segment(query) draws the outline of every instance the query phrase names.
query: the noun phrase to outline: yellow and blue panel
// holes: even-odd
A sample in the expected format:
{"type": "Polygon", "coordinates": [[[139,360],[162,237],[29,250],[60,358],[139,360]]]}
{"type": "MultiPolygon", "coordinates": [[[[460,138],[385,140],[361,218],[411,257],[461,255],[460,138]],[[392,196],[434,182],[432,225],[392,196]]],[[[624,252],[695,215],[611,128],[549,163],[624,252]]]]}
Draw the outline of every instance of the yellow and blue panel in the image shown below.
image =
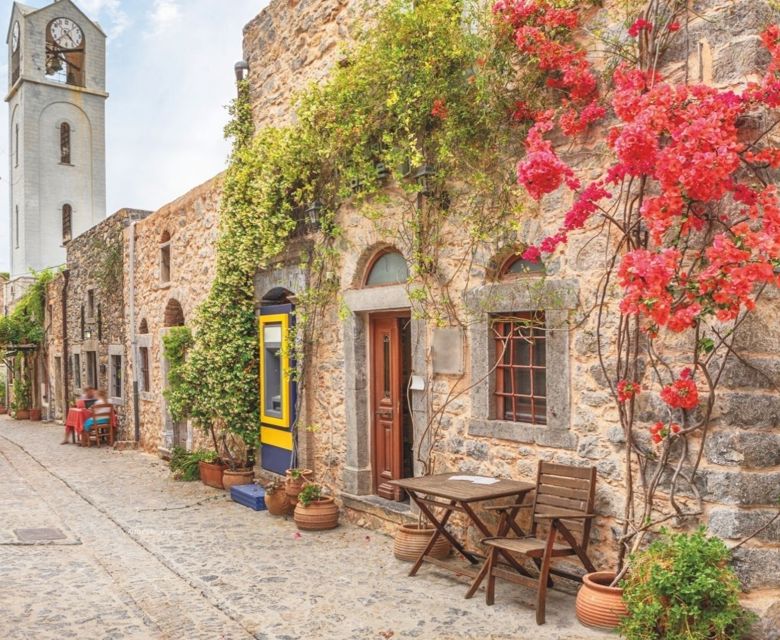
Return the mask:
{"type": "Polygon", "coordinates": [[[290,329],[293,323],[293,305],[275,305],[262,308],[259,320],[259,343],[260,365],[259,370],[261,466],[266,470],[282,474],[290,467],[293,444],[293,433],[296,387],[291,375],[292,361],[289,351],[290,329]]]}

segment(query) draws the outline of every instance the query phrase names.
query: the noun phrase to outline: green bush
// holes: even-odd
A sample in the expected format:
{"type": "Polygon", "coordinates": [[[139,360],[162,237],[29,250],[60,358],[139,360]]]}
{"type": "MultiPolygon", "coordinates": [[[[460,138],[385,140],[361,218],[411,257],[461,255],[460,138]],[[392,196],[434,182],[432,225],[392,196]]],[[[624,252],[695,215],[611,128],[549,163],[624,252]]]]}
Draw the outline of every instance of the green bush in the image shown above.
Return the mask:
{"type": "Polygon", "coordinates": [[[622,584],[629,615],[620,627],[625,640],[738,640],[746,635],[753,621],[753,616],[739,604],[740,585],[735,573],[729,566],[730,552],[720,539],[706,536],[704,528],[692,533],[671,534],[662,529],[662,536],[643,551],[631,557],[629,575],[622,584]]]}
{"type": "Polygon", "coordinates": [[[308,506],[312,503],[322,498],[322,490],[319,484],[310,483],[305,485],[298,495],[298,501],[304,506],[308,506]]]}
{"type": "Polygon", "coordinates": [[[198,462],[202,461],[207,462],[212,462],[216,461],[218,457],[216,453],[212,451],[201,451],[189,452],[181,447],[174,447],[169,465],[175,479],[185,481],[194,481],[200,479],[198,462]]]}

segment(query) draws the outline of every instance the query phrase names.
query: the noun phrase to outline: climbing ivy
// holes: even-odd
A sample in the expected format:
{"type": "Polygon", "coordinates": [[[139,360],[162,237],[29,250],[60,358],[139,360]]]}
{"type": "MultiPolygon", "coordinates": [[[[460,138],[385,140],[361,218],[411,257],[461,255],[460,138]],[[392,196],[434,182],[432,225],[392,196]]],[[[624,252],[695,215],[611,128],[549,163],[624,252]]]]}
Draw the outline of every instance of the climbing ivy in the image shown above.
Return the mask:
{"type": "Polygon", "coordinates": [[[48,269],[34,275],[34,281],[14,307],[13,311],[8,315],[0,318],[0,348],[4,349],[11,345],[38,345],[42,343],[44,336],[44,320],[46,287],[54,279],[54,273],[48,269]]]}
{"type": "Polygon", "coordinates": [[[248,83],[240,82],[226,134],[234,142],[223,188],[215,281],[196,317],[193,343],[184,368],[180,409],[205,428],[223,427],[242,435],[247,443],[255,443],[258,421],[258,372],[253,280],[255,273],[281,257],[296,232],[304,227],[307,212],[316,208],[319,214],[315,241],[298,256],[309,275],[308,289],[296,292],[296,362],[305,362],[302,351],[313,342],[319,310],[333,301],[338,288],[336,267],[343,247],[335,213],[348,201],[411,251],[412,297],[444,324],[455,321],[446,282],[438,272],[438,252],[444,221],[456,222],[466,242],[478,243],[511,228],[520,204],[508,157],[517,154],[513,141],[522,140],[523,126],[514,115],[517,102],[534,107],[543,81],[538,71],[519,73],[512,65],[512,47],[500,33],[504,28],[481,3],[452,0],[392,0],[356,34],[355,45],[346,51],[325,82],[308,86],[297,98],[295,123],[254,132],[248,83]],[[389,217],[379,213],[389,178],[400,188],[401,211],[389,217]]]}

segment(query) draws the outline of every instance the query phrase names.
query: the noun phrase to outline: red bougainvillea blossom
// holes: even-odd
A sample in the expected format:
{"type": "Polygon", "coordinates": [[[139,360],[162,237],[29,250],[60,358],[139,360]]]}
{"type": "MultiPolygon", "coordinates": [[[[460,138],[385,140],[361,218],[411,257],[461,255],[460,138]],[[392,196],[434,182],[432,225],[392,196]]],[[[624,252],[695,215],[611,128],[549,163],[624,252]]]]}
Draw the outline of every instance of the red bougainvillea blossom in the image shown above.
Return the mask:
{"type": "Polygon", "coordinates": [[[673,383],[664,387],[661,392],[661,399],[672,408],[688,410],[693,409],[698,406],[699,398],[697,386],[693,380],[689,369],[684,369],[673,383]]]}
{"type": "MultiPolygon", "coordinates": [[[[622,314],[639,316],[642,328],[654,336],[662,327],[677,333],[690,329],[704,316],[727,320],[736,318],[741,310],[753,308],[759,285],[780,282],[780,195],[774,185],[759,185],[744,168],[780,168],[780,151],[764,139],[749,147],[740,135],[740,123],[753,111],[780,107],[780,27],[772,25],[763,32],[762,40],[772,59],[762,81],[749,83],[741,93],[699,85],[667,83],[658,73],[621,64],[612,77],[611,105],[617,120],[606,140],[616,159],[601,178],[582,186],[572,168],[561,159],[545,136],[557,128],[566,136],[578,135],[604,116],[596,81],[583,52],[569,36],[580,24],[575,10],[556,9],[548,0],[501,0],[493,7],[498,17],[511,26],[517,49],[549,76],[548,85],[561,91],[561,109],[538,114],[518,108],[515,117],[536,120],[526,139],[527,154],[517,167],[518,182],[537,200],[564,186],[573,191],[573,202],[557,231],[525,251],[523,258],[533,261],[565,244],[570,232],[583,228],[613,194],[623,189],[624,181],[639,178],[649,181],[648,195],[638,204],[642,229],[647,231],[651,244],[628,249],[618,267],[618,283],[623,287],[622,314]],[[709,241],[694,248],[687,238],[710,225],[709,241]]],[[[642,17],[632,24],[628,34],[635,37],[656,27],[642,17]]],[[[658,26],[674,33],[681,27],[675,20],[658,26]]],[[[690,380],[679,383],[680,390],[694,384],[690,380]]]]}
{"type": "Polygon", "coordinates": [[[628,29],[628,34],[632,37],[637,37],[643,30],[648,32],[652,31],[653,25],[652,23],[644,19],[640,18],[635,21],[628,29]]]}
{"type": "Polygon", "coordinates": [[[659,444],[670,435],[679,433],[682,429],[678,423],[672,423],[667,427],[664,422],[657,422],[650,428],[651,438],[654,443],[659,444]]]}
{"type": "Polygon", "coordinates": [[[444,99],[435,99],[431,111],[431,115],[442,120],[448,118],[449,112],[444,99]]]}
{"type": "Polygon", "coordinates": [[[641,393],[641,385],[635,381],[622,380],[618,382],[617,389],[618,402],[626,402],[637,396],[641,393]]]}

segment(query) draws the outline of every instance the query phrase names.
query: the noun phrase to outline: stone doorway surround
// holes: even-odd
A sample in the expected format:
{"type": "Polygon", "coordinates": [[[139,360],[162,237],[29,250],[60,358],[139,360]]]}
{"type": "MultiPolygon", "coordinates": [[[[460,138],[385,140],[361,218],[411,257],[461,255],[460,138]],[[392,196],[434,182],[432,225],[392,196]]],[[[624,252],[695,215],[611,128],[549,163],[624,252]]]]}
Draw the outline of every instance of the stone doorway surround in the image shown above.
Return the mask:
{"type": "Polygon", "coordinates": [[[165,458],[170,456],[175,446],[184,447],[191,452],[193,444],[193,430],[191,421],[174,421],[168,409],[167,401],[163,392],[168,386],[168,379],[169,365],[163,345],[163,338],[169,332],[171,327],[163,327],[159,332],[161,381],[160,402],[160,410],[163,422],[162,427],[162,442],[158,452],[165,458]]]}
{"type": "MultiPolygon", "coordinates": [[[[344,300],[351,313],[344,323],[345,410],[346,418],[346,458],[343,473],[343,491],[354,496],[369,496],[373,495],[370,434],[371,430],[369,384],[369,314],[378,312],[407,311],[412,307],[405,286],[400,284],[344,291],[344,300]]],[[[427,346],[427,328],[425,320],[411,319],[412,375],[419,375],[427,380],[426,354],[427,346]]],[[[414,451],[418,450],[428,417],[426,390],[411,391],[412,414],[414,433],[414,451]]],[[[423,472],[415,455],[414,468],[415,476],[423,472]]],[[[423,442],[423,453],[429,444],[423,442]]]]}

